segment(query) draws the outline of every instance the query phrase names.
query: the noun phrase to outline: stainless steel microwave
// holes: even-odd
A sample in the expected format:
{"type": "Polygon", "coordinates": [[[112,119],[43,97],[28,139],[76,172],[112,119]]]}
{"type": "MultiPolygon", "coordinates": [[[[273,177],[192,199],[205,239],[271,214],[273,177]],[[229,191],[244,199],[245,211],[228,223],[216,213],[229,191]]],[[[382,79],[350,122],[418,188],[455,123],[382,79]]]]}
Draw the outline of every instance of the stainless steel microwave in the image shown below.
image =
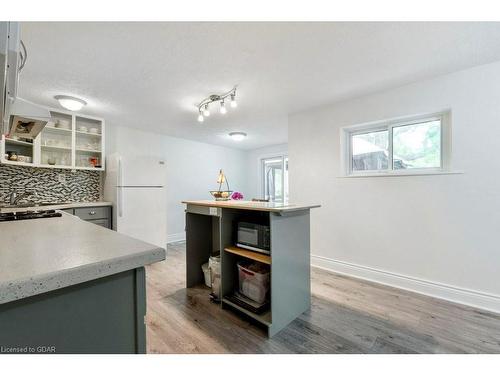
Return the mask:
{"type": "Polygon", "coordinates": [[[239,222],[237,228],[237,246],[247,249],[268,254],[270,254],[270,227],[266,225],[257,224],[246,222],[239,222]]]}

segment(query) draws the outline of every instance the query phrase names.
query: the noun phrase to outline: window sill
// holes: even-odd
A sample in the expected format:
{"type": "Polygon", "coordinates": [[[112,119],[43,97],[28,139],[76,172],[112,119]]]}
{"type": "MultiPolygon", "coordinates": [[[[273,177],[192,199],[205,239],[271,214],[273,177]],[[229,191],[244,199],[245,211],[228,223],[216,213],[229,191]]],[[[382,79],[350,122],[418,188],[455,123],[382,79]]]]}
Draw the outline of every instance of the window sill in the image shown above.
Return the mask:
{"type": "Polygon", "coordinates": [[[341,176],[337,176],[337,178],[356,178],[377,177],[400,177],[419,176],[442,175],[449,175],[464,174],[464,171],[412,171],[410,172],[383,172],[365,173],[353,174],[341,176]]]}

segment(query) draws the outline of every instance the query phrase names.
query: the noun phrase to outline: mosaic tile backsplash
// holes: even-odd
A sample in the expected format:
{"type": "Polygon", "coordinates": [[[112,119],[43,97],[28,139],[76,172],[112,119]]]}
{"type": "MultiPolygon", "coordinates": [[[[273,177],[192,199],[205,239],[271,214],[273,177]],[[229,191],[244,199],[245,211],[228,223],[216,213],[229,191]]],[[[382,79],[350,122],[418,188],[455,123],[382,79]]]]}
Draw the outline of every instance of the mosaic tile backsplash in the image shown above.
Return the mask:
{"type": "Polygon", "coordinates": [[[101,179],[100,172],[94,171],[77,170],[73,171],[64,169],[50,169],[19,166],[0,165],[0,201],[5,202],[8,198],[8,190],[14,187],[20,191],[27,189],[35,190],[37,194],[26,199],[32,202],[91,202],[100,200],[101,184],[101,179]]]}

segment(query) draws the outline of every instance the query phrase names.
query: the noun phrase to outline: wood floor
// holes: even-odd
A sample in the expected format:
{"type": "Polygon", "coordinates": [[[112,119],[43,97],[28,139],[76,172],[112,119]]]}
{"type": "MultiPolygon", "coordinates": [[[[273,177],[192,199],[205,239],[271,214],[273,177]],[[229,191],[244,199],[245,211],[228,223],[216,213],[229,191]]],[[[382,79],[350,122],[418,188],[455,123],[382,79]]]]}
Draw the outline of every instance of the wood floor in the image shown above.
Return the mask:
{"type": "Polygon", "coordinates": [[[166,261],[147,267],[147,281],[148,309],[146,318],[147,326],[147,353],[476,353],[500,353],[500,315],[384,286],[312,268],[312,308],[271,339],[267,339],[264,331],[230,310],[224,310],[209,301],[207,288],[185,289],[185,262],[184,243],[176,243],[168,246],[166,261]]]}

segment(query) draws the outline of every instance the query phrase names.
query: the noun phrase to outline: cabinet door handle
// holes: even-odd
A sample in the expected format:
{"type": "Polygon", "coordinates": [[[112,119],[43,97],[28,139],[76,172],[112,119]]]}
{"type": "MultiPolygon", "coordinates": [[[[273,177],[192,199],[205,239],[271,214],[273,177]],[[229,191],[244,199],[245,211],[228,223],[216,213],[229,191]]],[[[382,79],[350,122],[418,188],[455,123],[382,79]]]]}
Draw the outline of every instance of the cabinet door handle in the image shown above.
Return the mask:
{"type": "Polygon", "coordinates": [[[89,215],[95,215],[96,213],[96,211],[91,211],[90,210],[89,215]]]}

